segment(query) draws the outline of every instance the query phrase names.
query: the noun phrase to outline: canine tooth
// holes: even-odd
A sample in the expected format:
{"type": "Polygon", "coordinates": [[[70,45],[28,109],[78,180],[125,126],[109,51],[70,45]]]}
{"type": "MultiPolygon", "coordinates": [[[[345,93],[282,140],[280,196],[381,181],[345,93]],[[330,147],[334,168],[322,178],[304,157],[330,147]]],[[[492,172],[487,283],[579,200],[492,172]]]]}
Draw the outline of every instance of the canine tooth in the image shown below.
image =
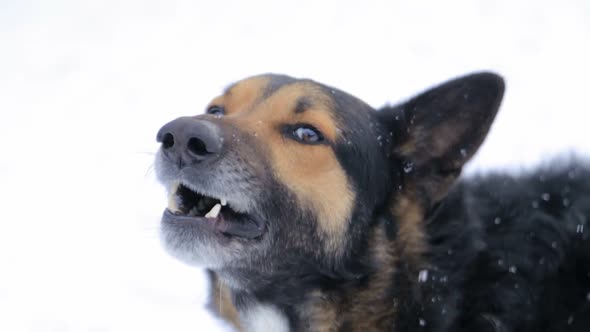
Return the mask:
{"type": "Polygon", "coordinates": [[[226,199],[222,199],[220,203],[221,203],[221,206],[226,206],[227,204],[227,200],[226,199]]]}
{"type": "Polygon", "coordinates": [[[205,216],[207,218],[217,218],[220,212],[222,207],[221,204],[217,203],[211,209],[205,216]]]}
{"type": "Polygon", "coordinates": [[[176,196],[176,192],[179,186],[179,184],[178,183],[174,183],[171,187],[168,193],[168,209],[173,212],[179,212],[180,210],[178,204],[178,197],[176,196]]]}

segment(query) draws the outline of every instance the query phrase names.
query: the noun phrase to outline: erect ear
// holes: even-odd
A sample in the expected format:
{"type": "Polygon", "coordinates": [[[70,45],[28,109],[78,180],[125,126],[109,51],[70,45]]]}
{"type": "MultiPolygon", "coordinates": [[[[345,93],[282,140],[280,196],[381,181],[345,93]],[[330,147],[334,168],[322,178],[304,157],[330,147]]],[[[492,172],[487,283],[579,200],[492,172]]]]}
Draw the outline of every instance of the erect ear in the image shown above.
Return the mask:
{"type": "Polygon", "coordinates": [[[502,99],[504,90],[504,80],[494,73],[476,73],[455,79],[426,91],[404,103],[393,107],[385,107],[378,112],[382,122],[389,131],[391,139],[389,151],[390,157],[395,159],[406,187],[417,191],[421,198],[426,198],[426,204],[431,205],[442,199],[460,173],[463,166],[474,154],[483,141],[494,119],[502,99]]]}

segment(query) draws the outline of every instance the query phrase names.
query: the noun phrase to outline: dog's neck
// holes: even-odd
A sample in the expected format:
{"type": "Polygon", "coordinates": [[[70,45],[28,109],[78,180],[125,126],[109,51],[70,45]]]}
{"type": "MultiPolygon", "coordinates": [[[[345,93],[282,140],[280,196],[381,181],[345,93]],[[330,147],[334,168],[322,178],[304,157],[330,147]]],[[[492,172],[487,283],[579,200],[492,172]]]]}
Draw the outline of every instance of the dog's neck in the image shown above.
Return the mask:
{"type": "MultiPolygon", "coordinates": [[[[244,271],[224,271],[213,277],[213,308],[225,318],[244,331],[269,331],[269,326],[273,326],[273,331],[336,331],[352,323],[355,330],[387,330],[396,325],[405,312],[421,312],[416,307],[421,301],[416,297],[421,297],[420,271],[424,267],[417,261],[406,260],[409,254],[415,255],[415,252],[401,254],[401,251],[418,250],[410,244],[398,243],[391,237],[387,222],[375,225],[370,243],[378,244],[371,247],[369,255],[371,270],[361,277],[349,280],[330,279],[324,276],[288,276],[260,277],[250,283],[249,279],[235,279],[239,275],[244,275],[244,271]],[[406,258],[402,265],[399,259],[402,255],[406,258]],[[409,302],[399,303],[398,298],[409,302]]],[[[408,232],[408,228],[401,223],[397,232],[408,232]]],[[[420,317],[412,317],[411,320],[419,321],[420,317]]]]}

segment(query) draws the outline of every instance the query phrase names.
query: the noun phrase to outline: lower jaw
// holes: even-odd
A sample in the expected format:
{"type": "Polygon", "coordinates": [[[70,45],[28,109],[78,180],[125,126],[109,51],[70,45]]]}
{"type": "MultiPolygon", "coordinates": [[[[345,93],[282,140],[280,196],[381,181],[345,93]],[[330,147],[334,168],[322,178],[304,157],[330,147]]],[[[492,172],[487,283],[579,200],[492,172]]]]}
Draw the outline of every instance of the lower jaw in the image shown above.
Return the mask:
{"type": "Polygon", "coordinates": [[[191,216],[181,215],[173,213],[170,209],[166,209],[163,214],[162,219],[162,223],[193,225],[196,227],[207,229],[225,237],[235,237],[247,240],[252,240],[259,239],[264,234],[266,230],[264,226],[259,224],[248,218],[244,217],[242,221],[238,222],[234,221],[229,221],[224,218],[223,214],[219,214],[216,218],[211,218],[191,216]]]}
{"type": "Polygon", "coordinates": [[[180,214],[173,212],[169,209],[165,209],[162,216],[162,222],[165,223],[183,225],[192,225],[202,227],[206,227],[212,229],[216,229],[219,222],[219,218],[208,218],[204,217],[192,216],[180,214]]]}

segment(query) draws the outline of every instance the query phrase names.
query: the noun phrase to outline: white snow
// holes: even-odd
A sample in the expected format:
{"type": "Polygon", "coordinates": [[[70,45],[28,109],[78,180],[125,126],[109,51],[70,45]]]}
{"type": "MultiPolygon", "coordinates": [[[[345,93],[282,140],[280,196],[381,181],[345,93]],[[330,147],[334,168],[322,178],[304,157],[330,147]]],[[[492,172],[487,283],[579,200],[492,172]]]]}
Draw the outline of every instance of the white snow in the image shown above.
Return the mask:
{"type": "Polygon", "coordinates": [[[523,1],[312,1],[125,1],[7,0],[0,2],[0,202],[3,214],[0,223],[0,331],[222,331],[226,329],[202,307],[208,293],[202,272],[168,257],[158,244],[158,219],[166,203],[166,192],[153,180],[153,155],[156,150],[155,133],[163,123],[178,116],[201,112],[208,101],[230,82],[259,72],[277,72],[316,79],[352,93],[376,106],[401,100],[428,86],[473,70],[492,69],[504,75],[507,80],[506,99],[490,136],[467,171],[528,166],[564,150],[590,155],[588,81],[590,74],[590,2],[583,0],[560,2],[531,0],[523,1]]]}
{"type": "Polygon", "coordinates": [[[418,277],[418,281],[422,283],[426,282],[428,279],[429,271],[426,269],[422,270],[420,270],[419,273],[418,277]]]}

